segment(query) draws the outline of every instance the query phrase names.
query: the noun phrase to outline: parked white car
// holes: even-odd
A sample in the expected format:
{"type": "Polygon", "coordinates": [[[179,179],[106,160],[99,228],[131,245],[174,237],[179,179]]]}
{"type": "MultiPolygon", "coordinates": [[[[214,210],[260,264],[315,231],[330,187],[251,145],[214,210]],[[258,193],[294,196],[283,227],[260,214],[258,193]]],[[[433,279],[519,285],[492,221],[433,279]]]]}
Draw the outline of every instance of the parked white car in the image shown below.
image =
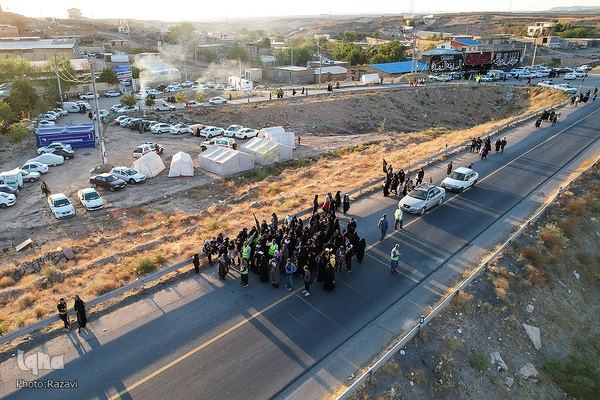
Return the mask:
{"type": "Polygon", "coordinates": [[[59,193],[48,196],[48,203],[53,214],[55,218],[59,219],[74,216],[76,215],[75,209],[73,205],[67,197],[62,193],[59,193]]]}
{"type": "Polygon", "coordinates": [[[574,87],[567,83],[562,83],[564,84],[558,84],[554,86],[555,88],[566,92],[570,94],[576,94],[578,91],[579,90],[575,87],[574,87]]]}
{"type": "Polygon", "coordinates": [[[82,101],[81,100],[74,103],[78,106],[82,106],[87,110],[91,110],[91,106],[88,102],[82,101]]]}
{"type": "Polygon", "coordinates": [[[201,130],[200,135],[200,136],[204,137],[209,138],[215,137],[223,134],[223,129],[218,127],[210,126],[208,126],[201,130]]]}
{"type": "Polygon", "coordinates": [[[235,137],[239,139],[245,139],[258,136],[259,131],[258,130],[250,128],[242,128],[235,132],[235,137]]]}
{"type": "Polygon", "coordinates": [[[56,166],[64,163],[64,157],[59,155],[48,153],[46,154],[42,154],[35,158],[29,160],[25,163],[28,164],[33,162],[37,162],[51,166],[56,166]]]}
{"type": "Polygon", "coordinates": [[[450,175],[445,178],[440,185],[445,189],[451,191],[461,192],[470,187],[476,184],[479,176],[477,172],[469,168],[464,167],[460,167],[452,171],[450,175]]]}
{"type": "Polygon", "coordinates": [[[226,104],[228,100],[222,97],[214,97],[209,100],[209,104],[213,105],[216,104],[226,104]]]}
{"type": "Polygon", "coordinates": [[[163,103],[156,105],[152,108],[156,111],[174,111],[176,107],[174,105],[163,102],[163,103]]]}
{"type": "Polygon", "coordinates": [[[38,126],[54,126],[55,124],[55,122],[49,120],[43,119],[38,122],[38,126]]]}
{"type": "Polygon", "coordinates": [[[90,211],[95,210],[102,209],[104,206],[104,202],[102,198],[96,190],[92,188],[86,188],[78,191],[77,197],[86,210],[90,211]]]}
{"type": "Polygon", "coordinates": [[[181,123],[180,123],[171,127],[170,133],[176,135],[180,135],[186,133],[188,133],[189,126],[185,124],[181,123]]]}
{"type": "Polygon", "coordinates": [[[111,174],[116,176],[121,179],[129,183],[129,184],[140,183],[146,180],[146,175],[137,171],[132,168],[127,167],[123,166],[115,167],[110,171],[111,174]]]}
{"type": "Polygon", "coordinates": [[[21,174],[23,178],[23,181],[34,182],[38,179],[40,178],[41,174],[40,172],[30,171],[26,171],[28,170],[21,169],[21,174]]]}
{"type": "Polygon", "coordinates": [[[116,112],[119,114],[129,113],[136,112],[139,110],[137,106],[124,106],[121,108],[119,108],[116,112]]]}
{"type": "Polygon", "coordinates": [[[0,208],[4,208],[9,207],[15,204],[16,202],[16,196],[13,194],[2,192],[0,192],[0,208]]]}
{"type": "Polygon", "coordinates": [[[172,127],[170,124],[164,123],[159,123],[152,126],[151,131],[151,133],[159,134],[171,131],[172,127]]]}
{"type": "Polygon", "coordinates": [[[164,151],[164,148],[159,144],[154,143],[150,142],[146,142],[141,145],[134,148],[132,152],[133,157],[138,158],[139,158],[146,154],[151,152],[155,152],[160,155],[162,155],[164,151]]]}
{"type": "Polygon", "coordinates": [[[38,162],[29,162],[25,164],[20,168],[23,170],[31,172],[37,172],[41,174],[46,173],[49,169],[48,165],[38,162]]]}
{"type": "Polygon", "coordinates": [[[121,95],[121,93],[114,90],[110,90],[106,92],[105,93],[105,97],[120,97],[121,95]]]}
{"type": "Polygon", "coordinates": [[[241,125],[230,125],[229,127],[224,130],[223,135],[226,137],[234,137],[236,132],[244,127],[240,126],[241,125]]]}
{"type": "Polygon", "coordinates": [[[564,79],[567,80],[572,80],[577,79],[577,76],[575,72],[570,72],[572,73],[567,73],[564,75],[564,79]]]}
{"type": "Polygon", "coordinates": [[[51,153],[57,148],[62,148],[68,151],[72,151],[73,150],[71,145],[65,142],[53,142],[45,146],[38,148],[37,151],[38,154],[51,153]]]}
{"type": "Polygon", "coordinates": [[[95,96],[93,92],[88,92],[84,94],[82,94],[78,97],[82,100],[92,100],[96,97],[97,98],[99,98],[99,96],[97,93],[95,96]]]}

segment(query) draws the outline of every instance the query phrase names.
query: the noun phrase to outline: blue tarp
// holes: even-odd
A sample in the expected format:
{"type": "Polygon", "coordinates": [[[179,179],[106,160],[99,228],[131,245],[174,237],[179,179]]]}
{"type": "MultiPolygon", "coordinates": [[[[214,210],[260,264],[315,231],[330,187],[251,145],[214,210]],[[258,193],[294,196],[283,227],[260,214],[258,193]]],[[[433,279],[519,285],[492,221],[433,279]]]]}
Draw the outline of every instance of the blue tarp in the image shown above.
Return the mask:
{"type": "MultiPolygon", "coordinates": [[[[371,67],[389,74],[399,74],[412,72],[411,71],[413,65],[413,61],[401,61],[403,62],[383,63],[378,64],[374,64],[368,65],[371,67]]],[[[420,62],[416,62],[416,70],[419,72],[424,71],[428,71],[428,65],[424,64],[420,62]]]]}
{"type": "Polygon", "coordinates": [[[65,142],[70,144],[74,148],[91,148],[95,147],[95,141],[94,124],[71,124],[69,125],[39,126],[36,132],[36,142],[38,147],[45,146],[53,142],[65,142]]]}

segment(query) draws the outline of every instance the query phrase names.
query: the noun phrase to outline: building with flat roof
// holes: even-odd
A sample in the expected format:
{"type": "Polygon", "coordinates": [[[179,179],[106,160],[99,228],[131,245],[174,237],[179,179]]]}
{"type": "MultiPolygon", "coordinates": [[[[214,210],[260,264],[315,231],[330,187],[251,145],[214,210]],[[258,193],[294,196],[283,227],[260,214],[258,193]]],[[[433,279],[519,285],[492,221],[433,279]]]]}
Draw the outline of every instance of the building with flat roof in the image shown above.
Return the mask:
{"type": "Polygon", "coordinates": [[[59,57],[64,56],[72,58],[78,54],[77,47],[77,43],[75,39],[41,39],[38,37],[0,37],[0,58],[22,58],[31,61],[44,61],[54,59],[55,55],[59,57]]]}

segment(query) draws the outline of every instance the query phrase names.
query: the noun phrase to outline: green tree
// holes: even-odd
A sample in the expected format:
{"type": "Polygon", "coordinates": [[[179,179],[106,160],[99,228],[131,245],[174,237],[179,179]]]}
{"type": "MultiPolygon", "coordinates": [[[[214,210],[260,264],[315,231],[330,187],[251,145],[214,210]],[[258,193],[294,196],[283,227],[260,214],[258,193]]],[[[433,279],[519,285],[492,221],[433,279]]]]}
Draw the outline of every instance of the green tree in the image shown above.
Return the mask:
{"type": "Polygon", "coordinates": [[[271,41],[268,37],[263,37],[257,44],[257,46],[259,49],[263,48],[267,49],[271,48],[271,41]]]}
{"type": "Polygon", "coordinates": [[[379,46],[370,47],[369,52],[368,63],[370,64],[403,61],[407,59],[405,52],[405,48],[397,41],[392,41],[379,46]]]}
{"type": "Polygon", "coordinates": [[[145,104],[148,108],[152,108],[153,107],[155,103],[155,99],[154,99],[151,97],[147,97],[144,102],[145,104]]]}
{"type": "Polygon", "coordinates": [[[24,123],[12,124],[8,129],[8,139],[10,144],[13,145],[17,144],[21,145],[24,140],[31,136],[31,132],[24,123]]]}
{"type": "Polygon", "coordinates": [[[139,79],[141,71],[142,71],[139,67],[133,66],[131,67],[132,77],[134,79],[139,79]]]}
{"type": "Polygon", "coordinates": [[[74,87],[82,81],[76,77],[76,73],[68,57],[60,56],[56,61],[50,60],[42,65],[37,69],[38,83],[43,88],[44,98],[51,106],[55,102],[60,101],[60,92],[58,87],[57,72],[56,68],[58,65],[58,75],[60,78],[61,88],[63,92],[68,92],[70,88],[74,87]]]}
{"type": "Polygon", "coordinates": [[[186,93],[183,91],[179,91],[181,92],[177,92],[175,96],[174,95],[176,103],[185,103],[186,101],[186,93]]]}
{"type": "Polygon", "coordinates": [[[559,67],[561,64],[561,58],[557,57],[552,57],[549,62],[549,67],[559,67]]]}
{"type": "Polygon", "coordinates": [[[16,79],[20,79],[26,76],[31,76],[35,71],[34,67],[25,59],[9,58],[0,59],[0,83],[10,82],[16,79]]]}
{"type": "Polygon", "coordinates": [[[205,99],[203,93],[199,92],[198,92],[195,97],[195,101],[198,103],[203,103],[205,99]]]}
{"type": "Polygon", "coordinates": [[[121,104],[125,106],[132,107],[136,105],[134,104],[138,103],[133,94],[128,94],[121,96],[120,101],[121,104]]]}
{"type": "Polygon", "coordinates": [[[31,115],[35,113],[36,107],[38,100],[38,95],[32,84],[28,80],[20,79],[14,81],[12,87],[10,95],[7,97],[6,101],[14,113],[18,115],[31,115]]]}
{"type": "Polygon", "coordinates": [[[278,49],[274,51],[274,55],[276,59],[276,65],[282,66],[283,65],[290,65],[291,61],[291,53],[290,49],[278,49]]]}
{"type": "Polygon", "coordinates": [[[250,55],[245,47],[239,44],[236,44],[228,50],[226,54],[226,58],[232,60],[238,60],[242,62],[246,62],[250,59],[250,55]]]}
{"type": "Polygon", "coordinates": [[[13,111],[8,103],[3,100],[0,104],[0,132],[6,132],[11,123],[15,120],[17,114],[13,111]]]}
{"type": "Polygon", "coordinates": [[[367,59],[366,54],[363,50],[360,45],[351,43],[342,43],[338,42],[333,45],[331,54],[332,58],[338,60],[346,61],[351,63],[351,65],[361,65],[366,63],[367,59]]]}
{"type": "Polygon", "coordinates": [[[191,41],[193,38],[196,30],[193,24],[189,22],[181,22],[181,23],[171,26],[167,34],[166,39],[169,43],[185,43],[191,41]]]}
{"type": "Polygon", "coordinates": [[[197,51],[199,58],[203,59],[208,62],[215,62],[219,59],[218,54],[216,48],[212,47],[199,47],[197,51]]]}
{"type": "Polygon", "coordinates": [[[119,83],[118,77],[117,77],[116,73],[113,68],[109,67],[103,67],[100,71],[100,72],[97,79],[98,82],[105,82],[111,85],[115,85],[119,83]]]}

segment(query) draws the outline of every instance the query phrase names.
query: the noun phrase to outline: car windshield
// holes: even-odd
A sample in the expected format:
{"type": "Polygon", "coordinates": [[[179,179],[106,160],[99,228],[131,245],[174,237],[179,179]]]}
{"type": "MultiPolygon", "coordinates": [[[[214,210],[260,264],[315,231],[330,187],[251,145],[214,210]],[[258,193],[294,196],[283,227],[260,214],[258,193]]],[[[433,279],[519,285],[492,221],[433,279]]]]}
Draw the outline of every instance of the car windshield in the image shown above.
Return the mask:
{"type": "Polygon", "coordinates": [[[124,169],[126,170],[122,170],[122,173],[129,176],[134,175],[135,175],[136,172],[134,170],[130,169],[124,169]]]}
{"type": "Polygon", "coordinates": [[[449,178],[456,180],[463,181],[465,177],[465,174],[461,173],[454,171],[456,172],[452,172],[449,176],[449,178]]]}
{"type": "Polygon", "coordinates": [[[86,200],[95,200],[100,198],[99,194],[96,192],[88,192],[90,193],[85,193],[84,198],[86,200]]]}
{"type": "Polygon", "coordinates": [[[410,197],[412,197],[418,199],[423,200],[427,198],[427,192],[426,190],[418,189],[413,189],[410,193],[410,197]]]}
{"type": "Polygon", "coordinates": [[[57,207],[61,207],[66,206],[70,204],[69,200],[65,198],[60,198],[62,199],[58,199],[54,200],[54,206],[57,207]]]}
{"type": "Polygon", "coordinates": [[[111,175],[110,175],[106,177],[106,181],[108,182],[112,182],[119,178],[117,178],[111,175]]]}

